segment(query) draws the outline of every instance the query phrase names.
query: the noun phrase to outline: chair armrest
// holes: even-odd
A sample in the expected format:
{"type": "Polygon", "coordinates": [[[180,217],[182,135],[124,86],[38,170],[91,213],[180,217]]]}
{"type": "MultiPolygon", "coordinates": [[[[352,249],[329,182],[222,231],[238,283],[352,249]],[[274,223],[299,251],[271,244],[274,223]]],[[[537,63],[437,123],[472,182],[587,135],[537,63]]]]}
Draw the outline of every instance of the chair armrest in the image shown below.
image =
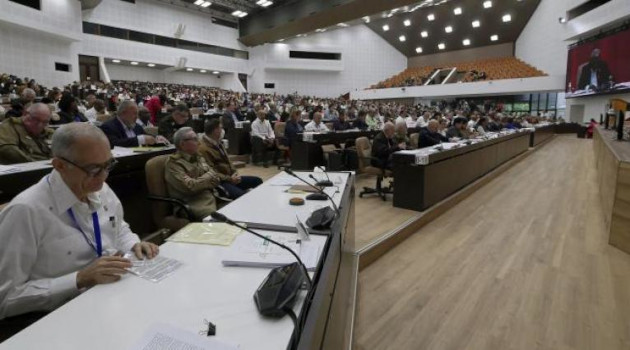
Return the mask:
{"type": "Polygon", "coordinates": [[[184,202],[178,199],[166,197],[152,195],[148,195],[147,198],[148,199],[152,201],[159,201],[168,203],[175,206],[177,208],[182,208],[186,214],[189,221],[194,222],[195,220],[194,216],[192,214],[190,207],[184,202]]]}

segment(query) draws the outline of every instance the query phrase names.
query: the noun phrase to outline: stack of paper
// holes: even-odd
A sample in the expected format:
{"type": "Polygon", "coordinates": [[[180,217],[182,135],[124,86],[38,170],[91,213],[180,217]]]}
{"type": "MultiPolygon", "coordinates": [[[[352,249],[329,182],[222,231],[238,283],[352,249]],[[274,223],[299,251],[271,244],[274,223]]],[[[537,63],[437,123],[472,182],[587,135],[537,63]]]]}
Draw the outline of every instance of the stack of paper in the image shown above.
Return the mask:
{"type": "Polygon", "coordinates": [[[234,240],[243,230],[225,223],[191,223],[167,239],[167,241],[176,242],[214,245],[227,246],[231,245],[234,240]]]}
{"type": "Polygon", "coordinates": [[[16,167],[3,165],[0,165],[0,174],[7,174],[17,172],[21,171],[20,170],[20,169],[16,167]]]}

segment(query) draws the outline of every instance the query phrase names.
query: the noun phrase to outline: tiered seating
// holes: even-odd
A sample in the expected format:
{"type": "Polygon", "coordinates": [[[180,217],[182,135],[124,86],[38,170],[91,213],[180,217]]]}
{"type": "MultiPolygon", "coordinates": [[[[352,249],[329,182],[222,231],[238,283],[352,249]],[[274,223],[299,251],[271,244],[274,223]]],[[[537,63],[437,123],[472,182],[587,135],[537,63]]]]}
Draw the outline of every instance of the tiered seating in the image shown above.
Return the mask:
{"type": "Polygon", "coordinates": [[[446,66],[427,66],[415,68],[409,68],[402,72],[384,81],[370,87],[374,89],[423,85],[426,81],[436,69],[444,68],[455,67],[462,78],[455,82],[469,82],[483,80],[493,80],[523,78],[545,76],[546,74],[532,66],[514,57],[485,59],[467,62],[457,63],[446,66]]]}

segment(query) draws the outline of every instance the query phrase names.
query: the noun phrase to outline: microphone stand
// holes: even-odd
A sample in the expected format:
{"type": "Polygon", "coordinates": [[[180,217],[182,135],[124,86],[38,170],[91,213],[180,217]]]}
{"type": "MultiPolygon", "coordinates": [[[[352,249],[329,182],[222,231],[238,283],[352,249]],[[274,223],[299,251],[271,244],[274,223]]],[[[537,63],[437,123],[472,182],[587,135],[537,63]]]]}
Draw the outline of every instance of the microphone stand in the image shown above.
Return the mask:
{"type": "MultiPolygon", "coordinates": [[[[322,198],[323,195],[324,200],[329,199],[337,215],[339,215],[340,212],[332,197],[320,188],[317,187],[300,177],[291,170],[285,168],[284,171],[288,174],[296,178],[314,189],[318,191],[318,198],[322,198]]],[[[311,173],[310,175],[312,179],[313,178],[314,180],[314,178],[311,173]]],[[[309,196],[313,196],[313,194],[310,195],[306,198],[309,199],[309,196]]],[[[317,200],[321,200],[323,199],[319,199],[317,200]]],[[[315,198],[310,198],[313,199],[315,198]]]]}

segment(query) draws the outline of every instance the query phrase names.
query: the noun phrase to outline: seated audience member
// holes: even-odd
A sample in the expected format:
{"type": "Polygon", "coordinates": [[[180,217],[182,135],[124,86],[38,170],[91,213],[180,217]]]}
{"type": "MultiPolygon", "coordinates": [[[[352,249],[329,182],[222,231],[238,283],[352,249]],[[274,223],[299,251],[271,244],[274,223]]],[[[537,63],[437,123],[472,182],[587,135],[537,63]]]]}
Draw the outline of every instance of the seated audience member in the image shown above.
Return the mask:
{"type": "Polygon", "coordinates": [[[6,119],[14,117],[21,117],[30,104],[31,104],[35,101],[36,95],[35,91],[29,88],[25,88],[22,92],[19,99],[17,99],[11,102],[11,109],[5,112],[5,117],[6,119]]]}
{"type": "Polygon", "coordinates": [[[75,122],[87,122],[88,120],[83,114],[79,112],[78,105],[76,100],[70,93],[66,93],[62,95],[61,99],[58,104],[59,111],[58,114],[60,119],[58,121],[54,121],[54,124],[65,124],[75,122]]]}
{"type": "Polygon", "coordinates": [[[514,130],[518,129],[517,125],[515,123],[513,118],[510,117],[506,119],[505,129],[512,130],[514,130]]]}
{"type": "Polygon", "coordinates": [[[51,156],[51,150],[49,146],[50,139],[53,133],[52,129],[47,128],[51,115],[50,109],[47,105],[40,103],[36,103],[31,105],[23,116],[10,118],[6,119],[0,126],[0,164],[11,164],[28,162],[49,159],[51,156]]]}
{"type": "Polygon", "coordinates": [[[136,123],[144,128],[145,127],[154,127],[154,126],[151,122],[151,115],[149,110],[144,107],[139,107],[138,110],[138,118],[136,122],[136,123]]]}
{"type": "Polygon", "coordinates": [[[228,131],[234,128],[236,123],[242,121],[239,117],[236,110],[237,109],[235,101],[229,101],[227,105],[225,112],[222,117],[222,124],[225,130],[228,131]]]}
{"type": "Polygon", "coordinates": [[[269,106],[269,110],[267,113],[266,119],[271,123],[274,122],[279,121],[281,118],[280,114],[275,104],[274,103],[270,103],[269,106]]]}
{"type": "Polygon", "coordinates": [[[126,100],[119,105],[117,112],[117,117],[110,120],[104,123],[100,126],[108,138],[112,146],[127,147],[134,147],[148,145],[153,145],[157,143],[167,143],[168,141],[161,136],[155,137],[150,135],[146,135],[144,129],[136,123],[138,116],[138,107],[134,101],[126,100]]]}
{"type": "Polygon", "coordinates": [[[153,125],[157,125],[157,118],[162,109],[166,105],[167,99],[165,95],[159,95],[157,96],[152,96],[149,100],[145,102],[143,106],[148,109],[151,115],[151,122],[153,125]]]}
{"type": "Polygon", "coordinates": [[[172,111],[171,115],[161,120],[158,127],[158,134],[163,136],[171,142],[173,141],[173,136],[176,131],[182,127],[192,127],[192,123],[188,107],[180,104],[175,106],[172,111]]]}
{"type": "Polygon", "coordinates": [[[593,133],[595,128],[599,125],[595,120],[591,118],[588,126],[586,131],[586,135],[589,139],[593,137],[593,133]]]}
{"type": "Polygon", "coordinates": [[[322,122],[323,116],[321,112],[315,112],[313,115],[313,120],[306,125],[305,127],[305,131],[308,132],[327,132],[329,131],[327,126],[322,122]]]}
{"type": "Polygon", "coordinates": [[[448,138],[445,136],[439,133],[439,122],[433,119],[429,120],[426,127],[420,130],[419,139],[419,148],[423,148],[433,146],[441,143],[442,142],[448,142],[448,138]]]}
{"type": "Polygon", "coordinates": [[[292,146],[293,142],[299,138],[299,134],[304,132],[304,127],[300,123],[301,116],[302,112],[298,109],[294,109],[290,115],[290,119],[285,126],[284,143],[285,146],[290,147],[292,146]]]}
{"type": "Polygon", "coordinates": [[[492,116],[490,121],[488,123],[488,127],[486,131],[497,132],[501,131],[502,127],[502,125],[500,120],[501,116],[497,114],[492,116]]]}
{"type": "Polygon", "coordinates": [[[252,154],[252,162],[259,165],[261,161],[264,167],[268,167],[268,159],[267,159],[269,151],[274,151],[273,164],[277,164],[278,151],[275,142],[275,134],[270,124],[266,119],[266,114],[264,110],[259,110],[257,113],[257,119],[252,123],[251,128],[252,154]]]}
{"type": "Polygon", "coordinates": [[[471,115],[470,119],[467,124],[467,129],[470,131],[474,131],[477,124],[479,120],[479,117],[476,112],[471,115]]]}
{"type": "Polygon", "coordinates": [[[96,121],[100,123],[104,123],[112,118],[112,115],[107,111],[106,106],[104,101],[100,99],[98,99],[93,103],[93,108],[96,112],[95,117],[96,121]]]}
{"type": "Polygon", "coordinates": [[[364,131],[369,129],[369,125],[366,122],[367,111],[362,110],[358,112],[358,116],[356,120],[353,123],[354,128],[364,131]]]}
{"type": "Polygon", "coordinates": [[[392,154],[404,148],[405,144],[396,144],[394,137],[395,135],[395,125],[388,121],[384,126],[383,130],[377,134],[373,141],[372,150],[372,158],[371,164],[376,167],[390,169],[392,169],[392,154]]]}
{"type": "Polygon", "coordinates": [[[488,121],[486,117],[480,117],[473,130],[481,136],[485,135],[488,130],[488,121]]]}
{"type": "Polygon", "coordinates": [[[464,139],[469,137],[465,131],[467,127],[467,122],[466,118],[462,118],[458,117],[453,120],[453,125],[447,130],[446,135],[449,139],[454,138],[464,139]]]}
{"type": "Polygon", "coordinates": [[[204,157],[207,163],[217,174],[221,182],[221,186],[226,190],[230,199],[236,199],[240,197],[247,191],[260,185],[263,181],[259,177],[249,176],[240,176],[237,171],[233,166],[225,149],[221,141],[225,132],[219,119],[211,119],[205,125],[205,134],[202,139],[199,149],[199,153],[204,157]]]}
{"type": "Polygon", "coordinates": [[[407,134],[407,126],[406,121],[402,120],[404,121],[400,121],[395,124],[395,134],[394,139],[397,145],[405,145],[405,147],[399,147],[402,149],[406,149],[408,148],[410,144],[410,140],[407,134]]]}
{"type": "Polygon", "coordinates": [[[334,120],[333,125],[333,129],[336,131],[343,131],[351,129],[351,125],[350,124],[347,120],[347,115],[345,111],[340,111],[342,112],[339,112],[338,118],[334,120]]]}
{"type": "Polygon", "coordinates": [[[366,125],[367,123],[369,129],[374,130],[382,129],[381,128],[382,123],[383,125],[383,121],[377,116],[375,112],[371,112],[373,113],[368,113],[366,117],[366,125]]]}
{"type": "Polygon", "coordinates": [[[204,158],[198,154],[199,144],[199,140],[197,135],[191,127],[183,127],[174,133],[174,144],[178,152],[170,156],[166,162],[165,167],[165,179],[169,195],[174,198],[179,199],[187,203],[196,219],[201,220],[209,215],[216,210],[216,203],[213,191],[216,186],[220,183],[220,179],[218,175],[207,163],[204,158]]]}
{"type": "Polygon", "coordinates": [[[124,220],[123,207],[116,195],[105,182],[111,169],[115,165],[106,136],[96,127],[87,123],[70,123],[57,130],[52,139],[53,171],[13,199],[0,213],[0,312],[0,318],[10,325],[12,320],[19,322],[33,322],[35,317],[26,313],[52,311],[92,286],[118,281],[133,264],[118,254],[132,252],[140,259],[156,257],[160,249],[154,244],[140,241],[124,220]]]}
{"type": "Polygon", "coordinates": [[[427,124],[431,118],[431,113],[427,111],[425,111],[423,115],[424,116],[419,116],[416,122],[416,127],[421,128],[426,127],[427,125],[427,124]]]}

